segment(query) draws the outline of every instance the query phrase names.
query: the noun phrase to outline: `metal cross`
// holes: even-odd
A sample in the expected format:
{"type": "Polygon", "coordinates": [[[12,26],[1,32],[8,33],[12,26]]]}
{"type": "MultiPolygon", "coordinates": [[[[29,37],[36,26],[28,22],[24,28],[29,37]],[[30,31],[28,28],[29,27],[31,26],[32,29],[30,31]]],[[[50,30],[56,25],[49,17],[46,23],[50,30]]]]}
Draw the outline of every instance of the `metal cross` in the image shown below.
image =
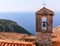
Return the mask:
{"type": "Polygon", "coordinates": [[[45,0],[44,1],[43,7],[44,6],[45,8],[46,3],[45,5],[45,0]]]}

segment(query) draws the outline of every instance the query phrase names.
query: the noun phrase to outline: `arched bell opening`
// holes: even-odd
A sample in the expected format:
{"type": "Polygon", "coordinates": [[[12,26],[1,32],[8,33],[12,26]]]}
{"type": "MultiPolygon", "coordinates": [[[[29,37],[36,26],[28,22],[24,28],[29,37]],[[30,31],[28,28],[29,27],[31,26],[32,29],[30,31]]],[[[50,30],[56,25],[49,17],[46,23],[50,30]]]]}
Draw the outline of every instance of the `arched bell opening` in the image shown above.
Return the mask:
{"type": "Polygon", "coordinates": [[[44,17],[42,19],[42,30],[45,31],[47,30],[47,19],[48,18],[44,17]]]}

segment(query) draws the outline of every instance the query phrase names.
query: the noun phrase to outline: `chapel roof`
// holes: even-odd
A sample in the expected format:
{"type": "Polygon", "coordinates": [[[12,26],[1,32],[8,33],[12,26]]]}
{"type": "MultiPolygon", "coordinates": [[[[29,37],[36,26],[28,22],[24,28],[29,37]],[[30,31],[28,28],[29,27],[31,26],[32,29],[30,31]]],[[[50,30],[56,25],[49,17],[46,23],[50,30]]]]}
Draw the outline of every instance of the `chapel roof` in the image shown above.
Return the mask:
{"type": "Polygon", "coordinates": [[[47,15],[45,14],[50,15],[54,15],[54,12],[51,10],[45,7],[42,8],[35,13],[38,15],[47,15]]]}

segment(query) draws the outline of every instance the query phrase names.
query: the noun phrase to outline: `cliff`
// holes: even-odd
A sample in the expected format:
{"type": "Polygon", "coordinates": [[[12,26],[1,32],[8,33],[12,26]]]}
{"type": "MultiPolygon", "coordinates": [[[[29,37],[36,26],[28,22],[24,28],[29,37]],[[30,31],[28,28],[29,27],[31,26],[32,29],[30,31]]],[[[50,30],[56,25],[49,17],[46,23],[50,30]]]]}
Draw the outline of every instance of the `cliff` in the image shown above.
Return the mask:
{"type": "Polygon", "coordinates": [[[0,19],[0,32],[12,32],[25,34],[31,35],[31,33],[30,33],[25,29],[17,24],[16,22],[10,20],[0,19]]]}

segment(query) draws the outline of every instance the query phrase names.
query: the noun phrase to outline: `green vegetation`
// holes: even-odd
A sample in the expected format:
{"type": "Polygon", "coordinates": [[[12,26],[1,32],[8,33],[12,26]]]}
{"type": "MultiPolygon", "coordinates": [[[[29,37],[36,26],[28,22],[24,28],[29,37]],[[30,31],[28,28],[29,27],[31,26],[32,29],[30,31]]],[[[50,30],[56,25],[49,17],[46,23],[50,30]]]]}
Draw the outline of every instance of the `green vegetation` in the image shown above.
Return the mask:
{"type": "Polygon", "coordinates": [[[21,33],[30,35],[32,34],[27,31],[27,30],[20,26],[15,22],[10,20],[0,19],[0,32],[10,32],[21,33]]]}

